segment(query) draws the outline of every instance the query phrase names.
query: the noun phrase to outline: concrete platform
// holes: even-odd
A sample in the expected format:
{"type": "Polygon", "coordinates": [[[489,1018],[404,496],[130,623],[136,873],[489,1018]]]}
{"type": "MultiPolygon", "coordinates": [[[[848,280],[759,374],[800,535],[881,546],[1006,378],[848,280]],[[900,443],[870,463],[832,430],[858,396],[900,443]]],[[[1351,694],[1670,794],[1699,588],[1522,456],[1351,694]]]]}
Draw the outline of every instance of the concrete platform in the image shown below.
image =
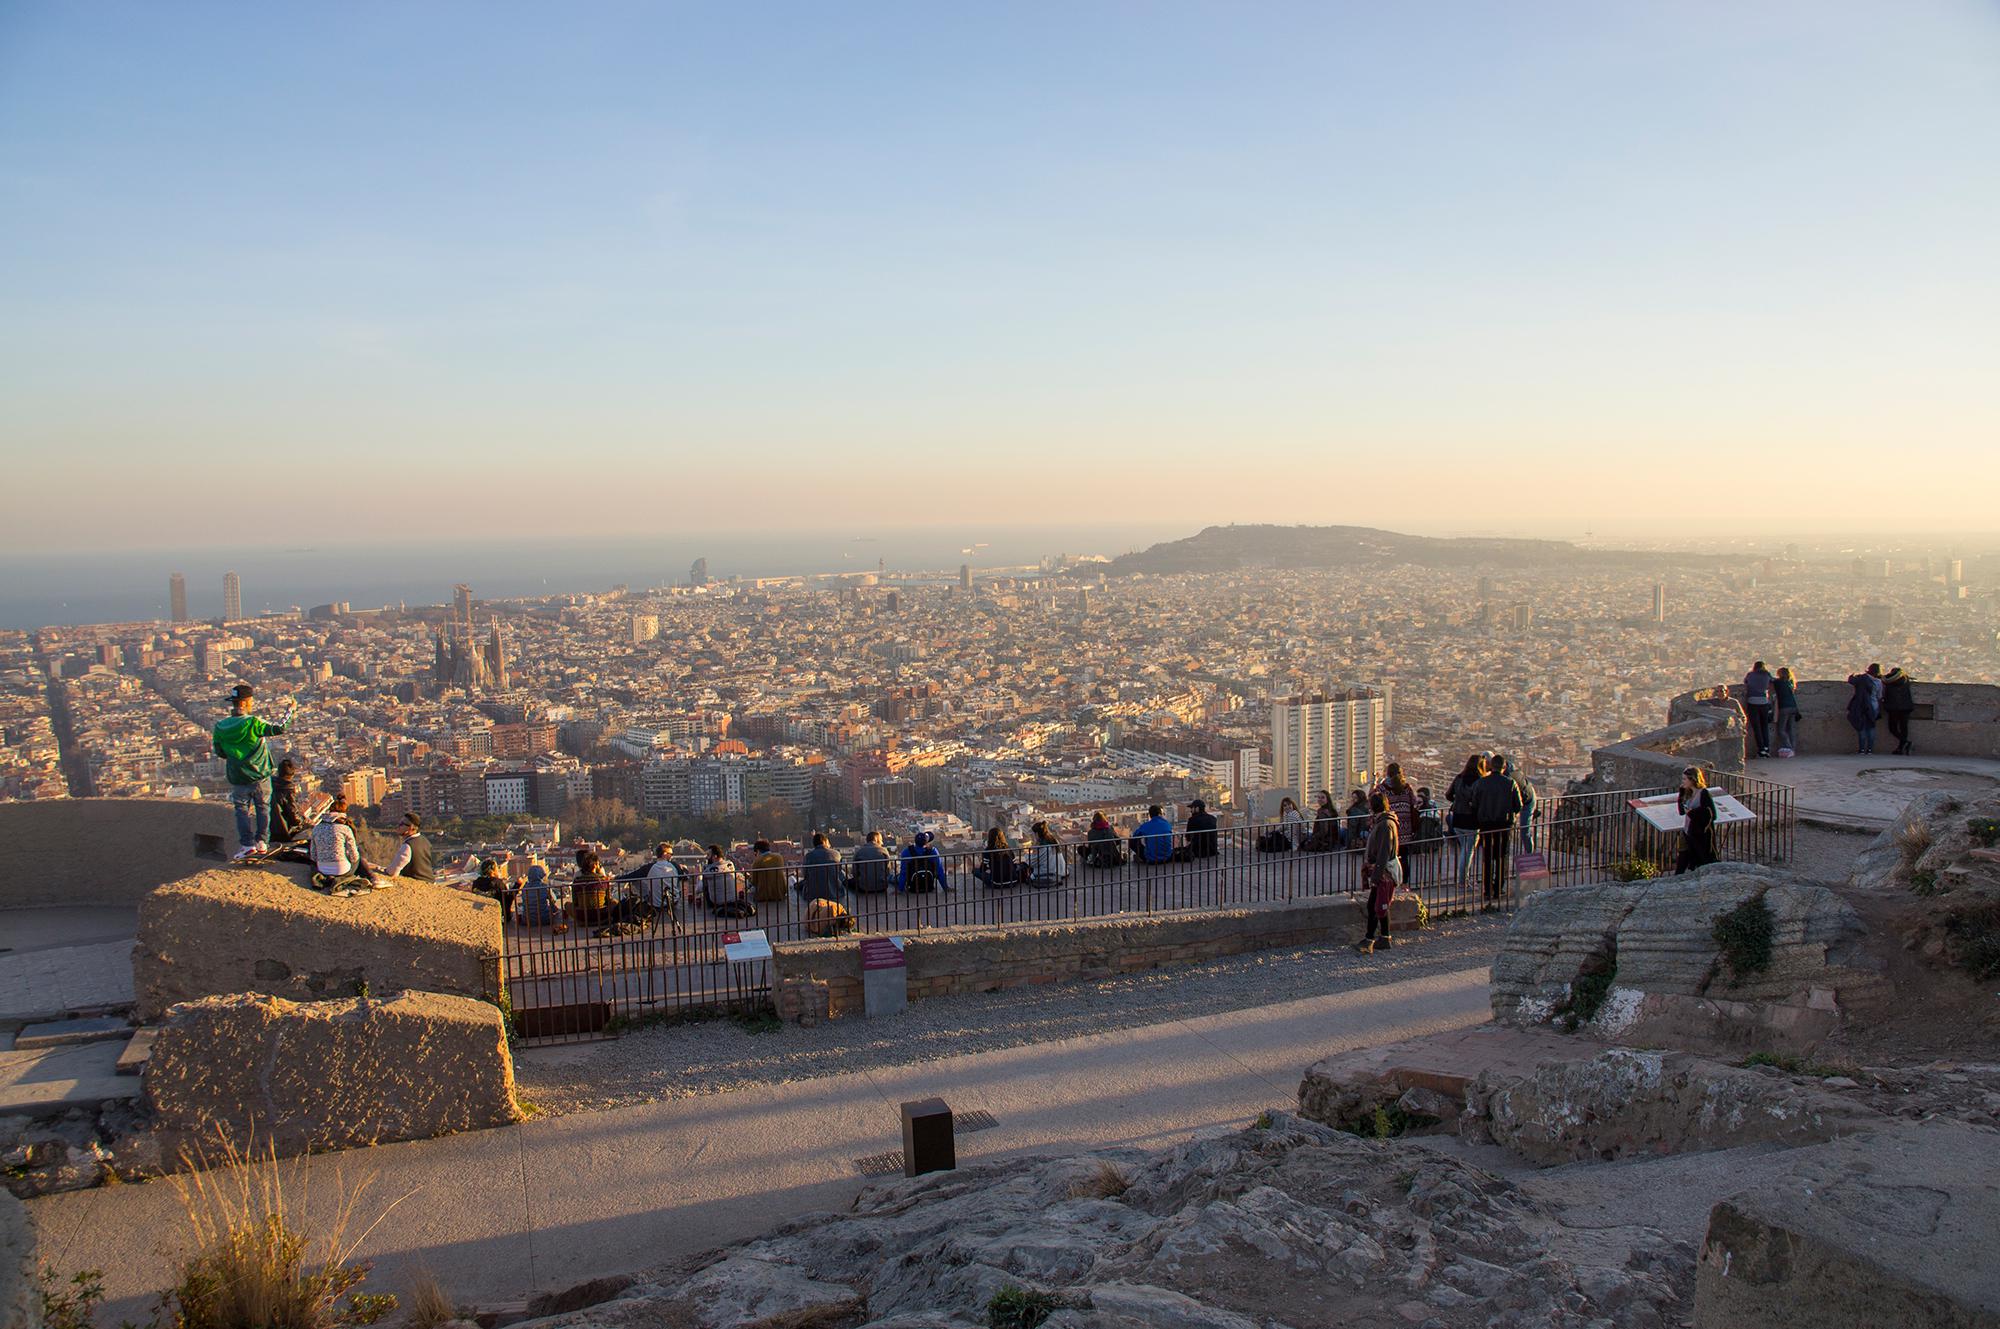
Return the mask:
{"type": "Polygon", "coordinates": [[[112,1011],[129,1007],[133,1002],[132,940],[124,939],[98,943],[0,954],[0,1021],[18,1023],[60,1019],[76,1014],[112,1011]]]}
{"type": "Polygon", "coordinates": [[[73,1108],[95,1108],[108,1101],[137,1098],[141,1090],[138,1078],[117,1075],[117,1062],[124,1044],[106,1041],[38,1050],[0,1053],[0,1114],[47,1115],[73,1108]]]}
{"type": "Polygon", "coordinates": [[[46,1022],[27,1025],[18,1032],[14,1049],[24,1051],[116,1039],[129,1038],[133,1027],[119,1016],[99,1016],[46,1022]]]}
{"type": "Polygon", "coordinates": [[[2000,794],[2000,761],[1985,758],[1920,755],[1901,757],[1879,753],[1868,757],[1851,754],[1756,760],[1749,763],[1746,774],[1792,786],[1799,821],[1838,828],[1886,829],[1910,801],[1922,794],[1939,790],[1978,795],[2000,794]]]}

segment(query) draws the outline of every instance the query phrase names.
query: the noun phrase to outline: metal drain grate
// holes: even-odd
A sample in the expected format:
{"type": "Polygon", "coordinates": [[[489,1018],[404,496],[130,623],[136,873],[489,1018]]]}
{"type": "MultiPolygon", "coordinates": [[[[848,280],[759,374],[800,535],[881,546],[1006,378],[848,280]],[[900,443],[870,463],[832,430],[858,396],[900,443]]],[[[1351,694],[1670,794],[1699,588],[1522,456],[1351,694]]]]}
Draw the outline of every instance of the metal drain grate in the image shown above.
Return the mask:
{"type": "MultiPolygon", "coordinates": [[[[852,1160],[857,1172],[864,1176],[881,1176],[900,1175],[904,1169],[904,1155],[899,1149],[883,1153],[856,1158],[852,1160]]],[[[954,1115],[953,1128],[954,1136],[995,1128],[999,1124],[989,1111],[975,1109],[954,1115]]]]}

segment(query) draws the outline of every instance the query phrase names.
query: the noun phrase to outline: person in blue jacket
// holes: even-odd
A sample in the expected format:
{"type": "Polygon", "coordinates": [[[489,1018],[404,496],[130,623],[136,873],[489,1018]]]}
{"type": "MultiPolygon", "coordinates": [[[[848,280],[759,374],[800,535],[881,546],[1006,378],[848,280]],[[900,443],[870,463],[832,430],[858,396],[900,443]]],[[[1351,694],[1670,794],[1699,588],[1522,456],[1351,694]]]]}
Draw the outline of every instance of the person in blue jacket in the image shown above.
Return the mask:
{"type": "Polygon", "coordinates": [[[941,854],[935,846],[933,835],[927,831],[917,833],[901,850],[899,892],[951,889],[941,854]]]}
{"type": "Polygon", "coordinates": [[[1174,834],[1172,822],[1164,817],[1161,805],[1151,805],[1148,809],[1148,819],[1135,828],[1131,837],[1134,846],[1145,862],[1155,864],[1168,862],[1172,859],[1174,834]]]}

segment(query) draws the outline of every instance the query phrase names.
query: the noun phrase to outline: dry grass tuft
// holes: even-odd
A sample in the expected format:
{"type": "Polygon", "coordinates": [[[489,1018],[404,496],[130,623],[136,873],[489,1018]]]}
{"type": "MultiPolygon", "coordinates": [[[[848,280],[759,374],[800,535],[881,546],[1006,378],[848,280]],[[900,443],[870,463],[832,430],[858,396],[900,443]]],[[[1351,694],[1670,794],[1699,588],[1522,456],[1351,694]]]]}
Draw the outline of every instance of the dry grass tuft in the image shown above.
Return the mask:
{"type": "Polygon", "coordinates": [[[423,1268],[411,1277],[404,1302],[406,1329],[432,1329],[458,1318],[457,1309],[432,1271],[423,1268]]]}
{"type": "Polygon", "coordinates": [[[1933,838],[1931,827],[1923,821],[1911,821],[1900,829],[1897,838],[1905,866],[1916,864],[1932,846],[1933,838]]]}
{"type": "Polygon", "coordinates": [[[313,1209],[309,1171],[302,1159],[281,1163],[274,1148],[240,1148],[224,1135],[213,1153],[203,1153],[201,1169],[172,1178],[187,1216],[187,1232],[195,1253],[182,1262],[174,1284],[161,1300],[173,1329],[243,1329],[277,1325],[289,1329],[331,1329],[372,1324],[397,1306],[395,1296],[361,1292],[369,1267],[353,1258],[376,1224],[401,1201],[392,1202],[367,1226],[356,1230],[358,1208],[374,1178],[350,1186],[336,1173],[331,1207],[326,1208],[319,1239],[308,1237],[313,1209]]]}
{"type": "Polygon", "coordinates": [[[1130,1181],[1121,1169],[1107,1160],[1098,1160],[1094,1174],[1073,1184],[1069,1193],[1071,1199],[1110,1199],[1124,1194],[1130,1188],[1130,1181]]]}

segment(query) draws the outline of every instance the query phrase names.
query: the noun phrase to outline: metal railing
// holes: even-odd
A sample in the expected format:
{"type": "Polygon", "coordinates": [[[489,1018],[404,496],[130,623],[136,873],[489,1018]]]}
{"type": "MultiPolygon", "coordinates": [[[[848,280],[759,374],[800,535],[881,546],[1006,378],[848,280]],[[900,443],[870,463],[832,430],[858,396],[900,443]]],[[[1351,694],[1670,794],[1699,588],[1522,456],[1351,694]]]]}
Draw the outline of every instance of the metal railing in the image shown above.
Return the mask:
{"type": "MultiPolygon", "coordinates": [[[[546,912],[525,909],[522,895],[511,896],[504,932],[504,978],[518,1036],[536,1042],[601,1037],[640,1022],[700,1012],[757,1009],[769,1001],[769,961],[729,961],[726,947],[752,928],[776,944],[827,934],[800,893],[801,863],[763,874],[737,869],[729,887],[706,893],[702,859],[682,859],[662,907],[647,906],[647,882],[623,877],[595,889],[556,881],[546,912]],[[752,914],[731,916],[707,904],[708,894],[733,897],[738,887],[752,914]]],[[[842,862],[839,901],[849,915],[842,935],[903,934],[944,927],[1033,925],[1121,915],[1146,915],[1358,893],[1364,889],[1361,847],[1306,825],[1251,824],[1217,829],[1209,853],[1178,829],[1162,861],[1146,862],[1146,846],[1121,835],[1112,853],[1085,841],[1060,844],[1061,877],[1047,880],[1003,866],[1035,861],[1031,846],[997,857],[984,850],[941,852],[931,866],[929,889],[903,890],[909,866],[892,853],[878,890],[858,889],[852,855],[842,862]]],[[[1513,908],[1527,890],[1673,871],[1680,834],[1655,831],[1630,809],[1628,800],[1664,791],[1627,789],[1539,803],[1526,829],[1417,836],[1402,847],[1405,888],[1419,896],[1432,920],[1513,908]],[[1547,876],[1521,880],[1521,853],[1540,853],[1547,876]]],[[[1754,822],[1717,828],[1716,851],[1725,860],[1782,861],[1792,852],[1791,790],[1744,776],[1717,781],[1758,814],[1754,822]]],[[[876,885],[873,870],[863,870],[861,885],[876,885]]]]}

